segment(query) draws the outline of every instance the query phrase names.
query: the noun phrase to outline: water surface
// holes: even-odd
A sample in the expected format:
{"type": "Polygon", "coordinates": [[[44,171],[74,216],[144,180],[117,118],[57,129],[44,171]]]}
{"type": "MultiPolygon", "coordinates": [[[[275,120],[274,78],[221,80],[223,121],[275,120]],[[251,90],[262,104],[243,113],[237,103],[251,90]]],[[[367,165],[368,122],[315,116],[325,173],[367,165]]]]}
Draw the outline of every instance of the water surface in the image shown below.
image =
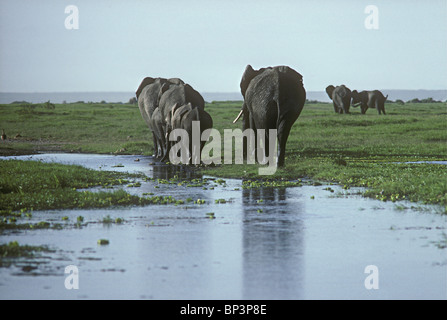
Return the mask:
{"type": "MultiPolygon", "coordinates": [[[[0,235],[0,244],[16,240],[21,244],[46,245],[56,250],[35,259],[18,259],[12,266],[0,269],[0,299],[447,299],[447,249],[438,248],[446,243],[446,216],[436,213],[436,207],[422,206],[407,202],[385,202],[364,198],[356,193],[362,189],[344,190],[337,186],[319,186],[305,185],[301,187],[242,189],[242,180],[224,179],[226,183],[220,184],[211,180],[205,189],[142,181],[139,188],[124,188],[129,192],[140,195],[150,192],[162,195],[171,195],[177,199],[205,199],[205,204],[163,205],[87,210],[58,210],[33,212],[33,221],[47,221],[61,223],[66,226],[61,230],[31,230],[16,232],[5,232],[0,235]],[[79,290],[67,290],[64,285],[66,275],[64,271],[67,265],[76,265],[79,271],[79,290]],[[378,267],[379,289],[365,288],[365,269],[370,264],[378,267]],[[101,221],[107,216],[125,219],[123,224],[105,224],[101,221]],[[77,216],[83,216],[85,225],[80,228],[73,227],[77,216]],[[97,239],[109,239],[109,245],[101,246],[97,244],[97,239]],[[216,204],[215,199],[226,199],[226,204],[216,204]],[[69,216],[69,222],[62,222],[62,216],[69,216]],[[211,211],[216,219],[208,218],[211,211]]],[[[175,175],[187,178],[198,178],[195,174],[175,167],[157,164],[151,157],[74,154],[42,154],[9,158],[78,164],[97,170],[111,170],[143,173],[152,178],[169,179],[175,175]]]]}

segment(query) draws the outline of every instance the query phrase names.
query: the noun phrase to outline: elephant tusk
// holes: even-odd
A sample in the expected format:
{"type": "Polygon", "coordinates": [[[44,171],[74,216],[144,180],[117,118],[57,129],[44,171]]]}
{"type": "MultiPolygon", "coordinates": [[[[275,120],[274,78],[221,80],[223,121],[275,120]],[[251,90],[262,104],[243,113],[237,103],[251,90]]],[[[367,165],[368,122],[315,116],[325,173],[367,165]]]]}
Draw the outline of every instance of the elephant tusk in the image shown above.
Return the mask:
{"type": "Polygon", "coordinates": [[[243,113],[243,109],[242,109],[236,118],[233,122],[234,123],[236,123],[242,115],[243,113]]]}

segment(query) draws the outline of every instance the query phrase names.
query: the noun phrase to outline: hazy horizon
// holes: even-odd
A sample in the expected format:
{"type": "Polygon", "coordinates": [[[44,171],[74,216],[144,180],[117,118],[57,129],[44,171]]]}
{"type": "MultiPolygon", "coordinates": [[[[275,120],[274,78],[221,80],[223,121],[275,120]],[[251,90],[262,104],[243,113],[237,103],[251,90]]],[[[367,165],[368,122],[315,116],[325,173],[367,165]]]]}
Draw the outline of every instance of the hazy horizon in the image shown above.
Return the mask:
{"type": "MultiPolygon", "coordinates": [[[[63,103],[64,100],[68,103],[80,101],[89,102],[96,102],[105,101],[109,103],[118,102],[127,102],[136,96],[133,91],[125,91],[105,92],[97,91],[95,92],[15,92],[0,92],[0,103],[6,104],[18,101],[26,101],[32,103],[40,103],[48,101],[55,103],[63,103]]],[[[405,102],[416,98],[421,99],[432,98],[438,101],[447,101],[447,90],[392,90],[385,89],[381,91],[386,95],[389,95],[388,99],[394,101],[399,99],[405,102]]],[[[243,100],[242,94],[236,92],[200,92],[207,102],[216,101],[243,100]]],[[[323,102],[331,102],[325,91],[307,91],[307,100],[315,100],[323,102]]]]}
{"type": "Polygon", "coordinates": [[[144,77],[180,77],[200,92],[238,92],[240,79],[248,63],[256,69],[267,66],[288,65],[302,74],[306,91],[320,91],[330,84],[345,84],[349,87],[366,89],[397,88],[435,90],[447,90],[447,2],[443,0],[422,1],[348,0],[329,1],[283,0],[274,2],[265,0],[221,1],[192,0],[185,2],[177,0],[155,1],[125,0],[105,1],[76,0],[68,2],[45,0],[34,2],[23,0],[0,0],[0,92],[98,92],[135,91],[144,77]],[[66,11],[68,5],[75,5],[78,25],[74,26],[74,11],[66,11]],[[368,10],[371,4],[376,10],[375,14],[368,10]],[[377,26],[368,25],[372,20],[377,26]]]}

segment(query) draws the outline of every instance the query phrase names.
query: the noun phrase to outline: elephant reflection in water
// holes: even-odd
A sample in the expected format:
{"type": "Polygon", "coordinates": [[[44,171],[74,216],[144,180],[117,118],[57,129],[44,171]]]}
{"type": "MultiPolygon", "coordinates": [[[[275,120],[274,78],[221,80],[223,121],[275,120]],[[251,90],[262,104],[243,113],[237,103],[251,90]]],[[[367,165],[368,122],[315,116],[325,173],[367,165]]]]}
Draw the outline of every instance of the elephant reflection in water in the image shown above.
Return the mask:
{"type": "Polygon", "coordinates": [[[153,170],[153,174],[152,178],[157,179],[164,179],[168,180],[176,177],[179,179],[202,179],[202,174],[197,173],[197,171],[192,168],[184,166],[179,166],[167,165],[162,164],[162,165],[152,165],[153,170]]]}
{"type": "Polygon", "coordinates": [[[303,238],[303,226],[301,214],[304,210],[298,197],[290,195],[288,188],[278,188],[262,187],[264,188],[242,189],[243,219],[242,237],[243,245],[243,276],[245,295],[250,297],[262,299],[295,299],[300,298],[302,287],[301,283],[303,268],[302,258],[304,249],[303,238]]]}

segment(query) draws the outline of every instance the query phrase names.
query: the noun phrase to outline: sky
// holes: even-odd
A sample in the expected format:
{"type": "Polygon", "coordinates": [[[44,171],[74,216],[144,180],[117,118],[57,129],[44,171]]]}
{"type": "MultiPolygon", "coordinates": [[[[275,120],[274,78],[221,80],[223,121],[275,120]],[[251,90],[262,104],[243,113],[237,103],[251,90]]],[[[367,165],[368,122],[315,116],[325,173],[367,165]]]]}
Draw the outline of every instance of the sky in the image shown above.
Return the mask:
{"type": "Polygon", "coordinates": [[[247,63],[256,68],[286,64],[303,75],[304,87],[309,91],[322,91],[330,84],[344,84],[353,89],[367,90],[380,89],[447,89],[447,0],[366,0],[268,0],[194,0],[102,0],[42,0],[38,1],[16,0],[0,0],[0,92],[56,92],[135,91],[144,77],[180,77],[200,92],[240,92],[239,83],[247,63]],[[65,12],[68,5],[74,5],[78,10],[78,29],[67,28],[66,20],[72,23],[73,11],[65,12]],[[364,21],[374,24],[375,29],[367,28],[364,21]],[[376,11],[365,11],[368,5],[373,5],[376,11]]]}

